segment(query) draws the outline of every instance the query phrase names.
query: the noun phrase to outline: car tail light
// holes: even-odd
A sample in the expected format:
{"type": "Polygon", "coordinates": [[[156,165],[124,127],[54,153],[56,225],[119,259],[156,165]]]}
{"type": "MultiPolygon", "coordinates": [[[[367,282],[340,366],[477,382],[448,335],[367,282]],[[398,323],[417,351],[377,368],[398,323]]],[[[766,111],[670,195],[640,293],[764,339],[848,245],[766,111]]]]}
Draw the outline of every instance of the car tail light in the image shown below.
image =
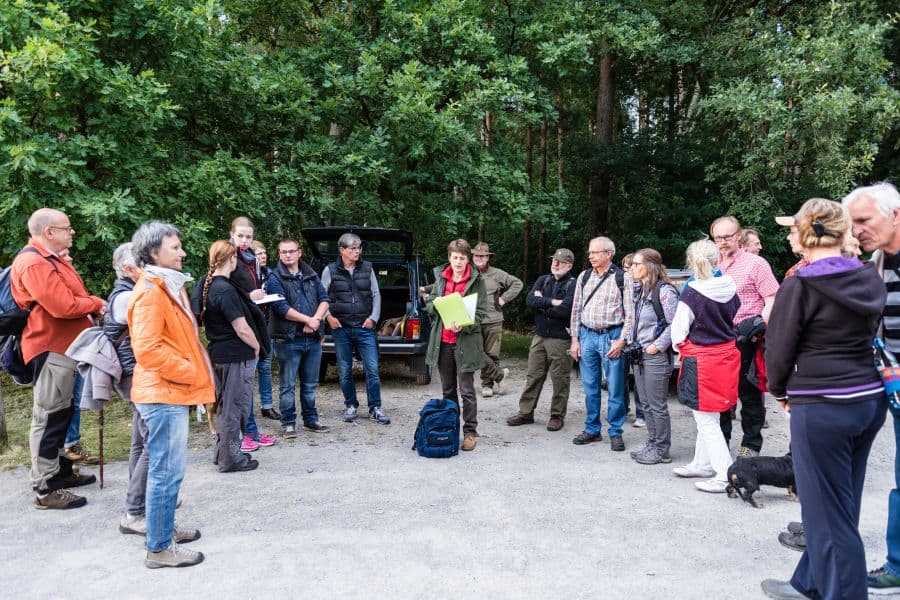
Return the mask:
{"type": "Polygon", "coordinates": [[[408,318],[406,321],[404,335],[407,341],[419,340],[421,333],[421,319],[416,317],[417,318],[408,318]]]}

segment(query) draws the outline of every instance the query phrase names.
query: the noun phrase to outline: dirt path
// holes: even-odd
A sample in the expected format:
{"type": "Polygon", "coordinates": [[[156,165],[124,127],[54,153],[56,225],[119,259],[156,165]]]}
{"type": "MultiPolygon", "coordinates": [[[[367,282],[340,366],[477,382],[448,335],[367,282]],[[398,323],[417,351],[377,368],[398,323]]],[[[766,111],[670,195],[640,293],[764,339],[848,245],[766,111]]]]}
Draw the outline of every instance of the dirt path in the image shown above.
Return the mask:
{"type": "MultiPolygon", "coordinates": [[[[146,570],[142,538],[117,533],[127,474],[125,462],[106,466],[106,488],[82,488],[90,501],[85,508],[61,512],[34,511],[25,469],[0,473],[0,560],[5,598],[285,598],[414,598],[467,596],[471,598],[760,598],[759,581],[766,577],[788,578],[800,555],[778,545],[776,534],[789,520],[799,520],[799,508],[781,489],[764,489],[765,508],[757,511],[741,501],[695,491],[691,481],[674,478],[670,468],[690,460],[695,426],[689,412],[672,399],[673,465],[640,466],[623,453],[611,453],[607,441],[580,448],[570,443],[584,419],[583,394],[575,378],[566,427],[558,434],[545,431],[550,391],[545,389],[534,426],[506,427],[505,418],[515,410],[524,379],[524,363],[512,361],[512,391],[508,395],[480,400],[478,449],[449,460],[427,460],[409,450],[420,405],[440,390],[438,381],[424,388],[390,376],[384,383],[384,405],[394,422],[386,427],[363,419],[352,425],[340,422],[341,400],[333,380],[321,389],[318,409],[333,431],[326,435],[302,431],[296,441],[258,450],[261,467],[253,473],[219,474],[210,462],[208,433],[193,433],[178,519],[200,528],[204,537],[191,545],[207,554],[205,564],[189,569],[146,570]]],[[[883,561],[887,494],[893,486],[894,447],[889,424],[877,439],[870,461],[861,524],[870,569],[883,561]]],[[[764,453],[781,454],[787,450],[787,421],[770,407],[764,453]]],[[[630,450],[643,443],[646,431],[626,425],[625,441],[630,450]]],[[[260,420],[261,427],[272,430],[276,423],[260,420]]]]}

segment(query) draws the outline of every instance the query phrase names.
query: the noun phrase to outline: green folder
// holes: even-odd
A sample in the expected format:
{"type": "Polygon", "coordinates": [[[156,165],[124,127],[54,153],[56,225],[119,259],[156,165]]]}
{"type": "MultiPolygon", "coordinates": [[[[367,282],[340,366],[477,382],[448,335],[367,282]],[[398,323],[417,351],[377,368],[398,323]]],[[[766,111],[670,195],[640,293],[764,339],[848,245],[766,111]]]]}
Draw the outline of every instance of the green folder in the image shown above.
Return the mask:
{"type": "Polygon", "coordinates": [[[457,292],[448,295],[436,298],[432,303],[440,315],[445,327],[449,329],[450,324],[455,322],[457,326],[463,327],[474,324],[475,309],[477,302],[477,294],[472,294],[464,298],[457,292]]]}

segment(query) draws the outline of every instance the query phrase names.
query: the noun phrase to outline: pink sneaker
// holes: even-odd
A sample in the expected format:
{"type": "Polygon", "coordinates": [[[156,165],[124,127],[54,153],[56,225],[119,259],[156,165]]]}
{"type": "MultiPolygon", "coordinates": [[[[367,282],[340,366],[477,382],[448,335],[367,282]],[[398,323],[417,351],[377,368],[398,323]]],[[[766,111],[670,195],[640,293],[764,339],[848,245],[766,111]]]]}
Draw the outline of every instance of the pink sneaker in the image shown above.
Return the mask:
{"type": "Polygon", "coordinates": [[[257,450],[261,445],[254,441],[252,435],[244,435],[241,446],[241,452],[252,452],[257,450]]]}
{"type": "Polygon", "coordinates": [[[260,446],[268,447],[274,445],[276,442],[276,438],[265,434],[259,434],[254,441],[260,446]]]}

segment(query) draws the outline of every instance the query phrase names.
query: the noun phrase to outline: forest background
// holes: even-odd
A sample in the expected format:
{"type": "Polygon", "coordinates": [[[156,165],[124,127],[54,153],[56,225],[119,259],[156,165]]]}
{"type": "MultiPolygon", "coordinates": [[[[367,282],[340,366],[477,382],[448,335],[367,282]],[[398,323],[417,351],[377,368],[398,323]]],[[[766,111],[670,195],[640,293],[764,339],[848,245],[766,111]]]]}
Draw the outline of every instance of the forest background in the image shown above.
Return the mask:
{"type": "MultiPolygon", "coordinates": [[[[245,213],[257,223],[257,236],[269,246],[309,225],[357,223],[413,230],[417,246],[433,264],[442,261],[448,240],[459,237],[490,242],[495,264],[530,282],[547,269],[552,249],[565,245],[581,255],[589,238],[601,232],[613,238],[622,253],[643,247],[658,248],[671,268],[682,266],[684,248],[717,216],[730,212],[763,233],[764,254],[779,271],[793,261],[772,216],[792,213],[810,196],[840,197],[856,185],[897,177],[900,170],[900,40],[897,5],[891,0],[818,1],[622,0],[617,2],[504,0],[370,1],[216,0],[16,0],[0,3],[0,264],[7,264],[26,241],[26,219],[35,208],[52,205],[68,213],[77,232],[73,254],[92,291],[104,297],[112,280],[110,252],[148,218],[171,220],[183,230],[190,272],[204,272],[207,244],[226,235],[232,218],[245,213]]],[[[515,306],[511,321],[523,324],[524,307],[515,306]]]]}

